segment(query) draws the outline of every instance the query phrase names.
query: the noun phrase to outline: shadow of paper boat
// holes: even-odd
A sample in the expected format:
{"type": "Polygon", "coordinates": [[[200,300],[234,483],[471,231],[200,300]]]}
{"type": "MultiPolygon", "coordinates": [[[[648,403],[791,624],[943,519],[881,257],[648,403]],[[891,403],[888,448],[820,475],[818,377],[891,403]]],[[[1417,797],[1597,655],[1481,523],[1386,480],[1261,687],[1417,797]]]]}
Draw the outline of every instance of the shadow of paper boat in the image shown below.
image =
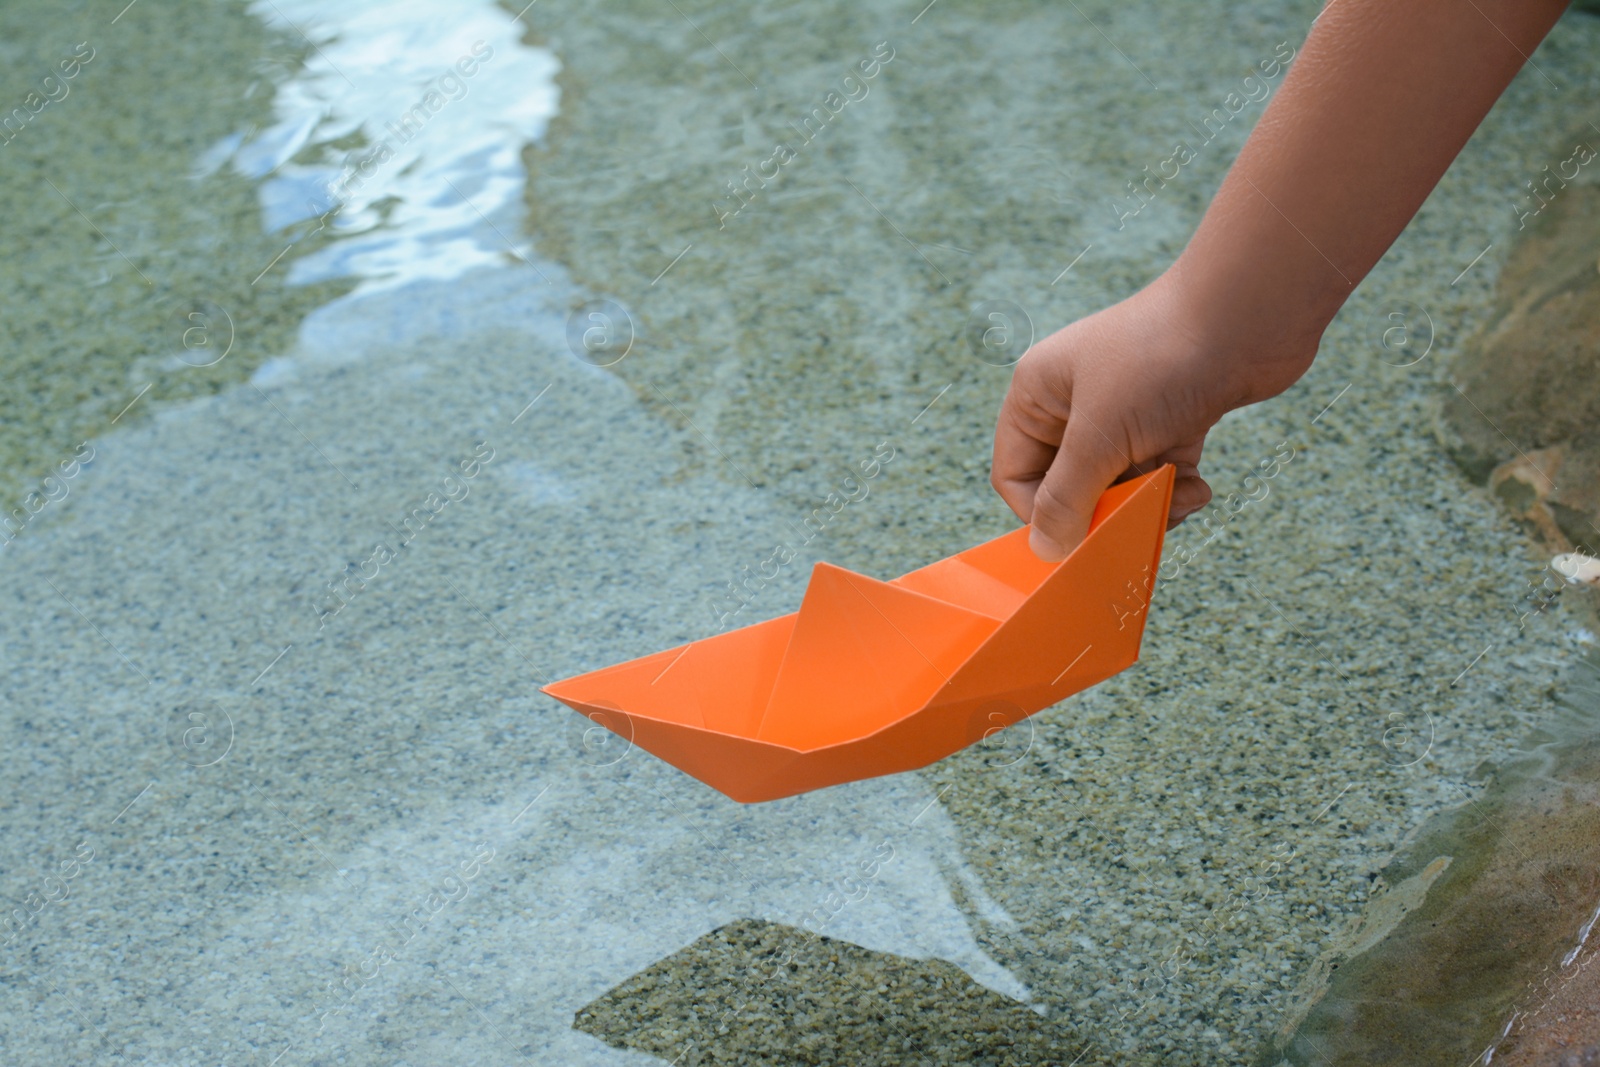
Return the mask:
{"type": "Polygon", "coordinates": [[[1044,564],[1027,547],[1027,526],[886,583],[822,562],[816,565],[798,612],[551,684],[542,691],[741,803],[771,800],[826,786],[924,767],[1135,663],[1159,560],[1174,477],[1171,466],[1108,489],[1099,503],[1087,538],[1065,561],[1044,564]]]}

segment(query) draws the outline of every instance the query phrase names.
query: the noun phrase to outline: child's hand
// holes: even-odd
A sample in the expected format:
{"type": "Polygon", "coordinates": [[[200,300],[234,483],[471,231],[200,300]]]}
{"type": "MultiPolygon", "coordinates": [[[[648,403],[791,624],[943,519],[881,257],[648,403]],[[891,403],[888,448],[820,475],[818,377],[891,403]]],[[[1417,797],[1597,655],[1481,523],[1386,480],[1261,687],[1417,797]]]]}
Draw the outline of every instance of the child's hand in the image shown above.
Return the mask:
{"type": "Polygon", "coordinates": [[[1145,291],[1045,338],[1019,362],[997,426],[991,482],[1018,515],[1035,522],[1030,544],[1043,559],[1059,559],[1083,539],[1098,496],[1120,476],[1174,461],[1179,471],[1171,518],[1177,522],[1211,497],[1196,468],[1206,433],[1226,411],[1282,392],[1308,368],[1323,330],[1352,290],[1403,229],[1500,93],[1565,9],[1562,0],[1339,0],[1329,3],[1176,264],[1145,291]]]}
{"type": "Polygon", "coordinates": [[[991,483],[1018,516],[1034,525],[1029,544],[1039,557],[1056,561],[1083,538],[1100,494],[1116,480],[1172,463],[1178,467],[1169,520],[1172,526],[1210,501],[1212,492],[1197,470],[1206,434],[1227,410],[1280,393],[1306,370],[1315,354],[1316,337],[1294,341],[1276,339],[1259,355],[1249,351],[1267,337],[1228,339],[1186,304],[1176,272],[1170,272],[1134,296],[1072,324],[1034,345],[1018,364],[998,420],[991,483]]]}

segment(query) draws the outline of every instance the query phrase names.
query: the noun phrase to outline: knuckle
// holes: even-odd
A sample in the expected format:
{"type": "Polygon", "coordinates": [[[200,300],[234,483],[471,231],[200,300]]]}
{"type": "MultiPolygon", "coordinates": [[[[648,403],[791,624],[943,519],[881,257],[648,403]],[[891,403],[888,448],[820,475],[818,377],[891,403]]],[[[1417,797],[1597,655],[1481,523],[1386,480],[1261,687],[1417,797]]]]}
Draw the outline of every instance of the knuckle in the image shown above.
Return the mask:
{"type": "Polygon", "coordinates": [[[1072,512],[1070,505],[1059,495],[1059,491],[1047,480],[1040,484],[1035,494],[1033,504],[1033,522],[1037,525],[1048,527],[1056,525],[1064,521],[1072,512]]]}

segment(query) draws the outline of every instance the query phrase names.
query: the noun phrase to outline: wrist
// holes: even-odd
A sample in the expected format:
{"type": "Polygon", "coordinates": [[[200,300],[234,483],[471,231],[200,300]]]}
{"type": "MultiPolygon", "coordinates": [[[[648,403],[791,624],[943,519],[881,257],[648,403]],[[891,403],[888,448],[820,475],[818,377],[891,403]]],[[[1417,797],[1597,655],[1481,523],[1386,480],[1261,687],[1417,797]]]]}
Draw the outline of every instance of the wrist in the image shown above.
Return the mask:
{"type": "Polygon", "coordinates": [[[1194,347],[1209,364],[1235,407],[1264,400],[1282,392],[1302,376],[1313,362],[1322,336],[1349,290],[1302,285],[1256,260],[1195,253],[1192,245],[1152,284],[1171,311],[1172,321],[1184,324],[1194,347]]]}

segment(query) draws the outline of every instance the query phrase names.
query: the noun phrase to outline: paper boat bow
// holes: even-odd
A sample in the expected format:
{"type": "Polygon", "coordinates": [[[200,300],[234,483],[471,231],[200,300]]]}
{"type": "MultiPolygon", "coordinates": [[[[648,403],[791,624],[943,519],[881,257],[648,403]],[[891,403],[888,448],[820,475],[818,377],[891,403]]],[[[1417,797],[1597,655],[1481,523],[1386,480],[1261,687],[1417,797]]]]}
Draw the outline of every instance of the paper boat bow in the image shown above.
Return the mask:
{"type": "Polygon", "coordinates": [[[1111,488],[1100,499],[1086,540],[1060,563],[1041,563],[1028,547],[1025,527],[885,583],[823,562],[816,565],[798,612],[551,684],[542,691],[739,802],[771,800],[826,786],[924,767],[1126,668],[1136,661],[1165,531],[1174,475],[1169,466],[1111,488]]]}

